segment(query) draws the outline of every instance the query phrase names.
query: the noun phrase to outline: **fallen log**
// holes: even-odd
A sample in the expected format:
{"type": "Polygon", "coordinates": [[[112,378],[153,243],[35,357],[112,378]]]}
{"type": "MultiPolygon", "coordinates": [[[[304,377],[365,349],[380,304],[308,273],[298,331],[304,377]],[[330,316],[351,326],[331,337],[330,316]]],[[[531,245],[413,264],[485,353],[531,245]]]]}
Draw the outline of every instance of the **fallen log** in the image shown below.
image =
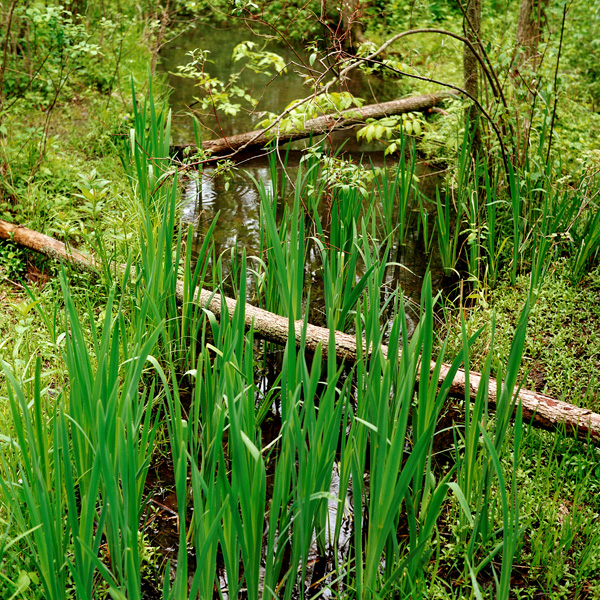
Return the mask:
{"type": "MultiPolygon", "coordinates": [[[[588,441],[600,447],[600,414],[526,389],[521,389],[518,394],[524,422],[528,422],[537,427],[552,431],[564,429],[567,434],[584,441],[588,441]]],[[[29,229],[0,220],[0,238],[9,239],[23,246],[41,253],[52,259],[72,263],[79,269],[97,273],[98,267],[94,259],[78,251],[69,249],[59,241],[29,229]]],[[[264,339],[284,345],[288,341],[289,324],[288,319],[245,303],[245,321],[247,328],[253,327],[255,333],[264,339]]],[[[195,300],[220,318],[224,300],[229,315],[233,315],[237,304],[236,300],[221,296],[209,290],[198,288],[196,292],[195,300]]],[[[340,360],[354,363],[357,359],[357,341],[355,336],[335,331],[335,351],[340,360]]],[[[320,343],[326,353],[328,348],[330,333],[328,329],[308,324],[305,336],[306,348],[314,351],[320,343]]],[[[452,381],[450,392],[453,396],[464,397],[466,389],[466,373],[460,369],[452,381]]],[[[475,397],[481,381],[481,374],[470,370],[468,376],[471,396],[475,397]]],[[[499,392],[496,380],[490,378],[488,393],[489,406],[495,407],[499,392]]],[[[304,322],[298,320],[294,325],[296,344],[303,338],[304,322]]],[[[450,365],[444,364],[441,370],[439,384],[443,382],[450,369],[450,365]]],[[[183,282],[178,282],[176,293],[179,299],[183,300],[183,282]]],[[[382,346],[383,353],[387,357],[387,347],[382,346]]],[[[434,369],[435,365],[433,360],[429,368],[434,369]]]]}
{"type": "Polygon", "coordinates": [[[53,260],[61,261],[65,261],[84,271],[88,271],[97,272],[97,265],[93,258],[81,253],[75,249],[68,248],[65,244],[55,239],[35,231],[22,226],[13,224],[0,220],[0,238],[12,241],[31,250],[35,251],[53,260]]]}
{"type": "MultiPolygon", "coordinates": [[[[253,131],[222,138],[204,141],[202,145],[202,150],[209,151],[216,156],[227,153],[264,147],[275,139],[280,143],[306,138],[312,135],[319,135],[363,123],[369,118],[380,118],[410,112],[424,111],[433,108],[454,95],[450,91],[441,93],[415,96],[393,101],[344,110],[339,113],[325,115],[305,121],[303,128],[292,131],[279,132],[276,127],[253,131]]],[[[181,145],[173,145],[172,149],[179,153],[189,146],[181,145]]]]}

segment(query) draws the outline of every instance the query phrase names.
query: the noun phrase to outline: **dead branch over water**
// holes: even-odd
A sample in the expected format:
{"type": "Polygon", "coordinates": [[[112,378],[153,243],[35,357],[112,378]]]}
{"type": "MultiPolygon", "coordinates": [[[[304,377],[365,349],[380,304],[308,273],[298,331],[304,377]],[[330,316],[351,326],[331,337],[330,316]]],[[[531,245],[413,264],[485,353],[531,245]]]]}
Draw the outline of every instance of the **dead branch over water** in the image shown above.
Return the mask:
{"type": "MultiPolygon", "coordinates": [[[[415,96],[383,103],[367,105],[360,108],[351,108],[335,114],[330,114],[307,120],[302,128],[291,131],[280,131],[276,128],[263,129],[202,142],[202,150],[211,151],[216,159],[226,153],[261,148],[274,141],[281,143],[307,138],[311,135],[319,135],[346,128],[363,123],[370,118],[380,119],[389,116],[418,111],[424,111],[438,105],[454,95],[450,92],[415,96]]],[[[178,152],[188,147],[184,145],[175,145],[171,147],[178,152]]]]}

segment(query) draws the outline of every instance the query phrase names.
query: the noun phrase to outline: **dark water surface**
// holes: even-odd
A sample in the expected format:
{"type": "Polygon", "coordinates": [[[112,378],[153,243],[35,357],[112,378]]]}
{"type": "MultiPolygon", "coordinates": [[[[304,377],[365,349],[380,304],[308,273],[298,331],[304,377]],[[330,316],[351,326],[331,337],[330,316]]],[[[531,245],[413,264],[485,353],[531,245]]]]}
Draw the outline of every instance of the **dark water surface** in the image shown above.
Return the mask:
{"type": "MultiPolygon", "coordinates": [[[[195,226],[196,239],[200,240],[216,214],[220,215],[213,237],[217,253],[226,255],[231,248],[246,249],[247,256],[258,255],[260,243],[260,199],[253,179],[264,182],[267,191],[272,187],[268,158],[261,152],[239,156],[235,171],[227,180],[215,175],[215,168],[205,168],[200,178],[186,183],[183,200],[183,220],[195,226]]],[[[232,57],[233,47],[246,40],[252,40],[263,46],[266,41],[238,23],[237,29],[205,26],[181,36],[165,47],[161,53],[161,67],[173,89],[170,102],[173,113],[173,141],[177,144],[194,144],[194,135],[190,110],[199,107],[194,98],[201,95],[193,80],[176,76],[177,68],[190,60],[186,53],[195,48],[210,50],[206,71],[224,81],[243,67],[243,62],[234,63],[232,57]]],[[[203,134],[206,139],[255,130],[261,120],[260,111],[280,112],[292,101],[310,95],[310,89],[303,85],[296,66],[305,55],[303,48],[294,51],[281,42],[271,39],[265,48],[282,56],[289,66],[287,72],[276,77],[254,73],[248,69],[242,71],[238,82],[260,100],[254,112],[240,111],[235,117],[206,114],[199,118],[208,131],[203,134]]],[[[405,268],[390,270],[388,285],[393,288],[400,285],[406,297],[418,301],[422,278],[428,266],[432,268],[435,283],[441,270],[436,255],[426,254],[416,235],[409,235],[408,244],[394,247],[390,259],[402,263],[405,268]]],[[[340,149],[344,157],[367,168],[388,166],[391,171],[397,169],[397,158],[384,157],[382,144],[357,142],[355,129],[334,133],[321,140],[325,148],[340,149]]],[[[395,83],[367,76],[356,69],[343,88],[369,103],[394,99],[395,83]]],[[[439,176],[425,165],[418,165],[416,173],[419,178],[418,191],[426,197],[434,198],[439,176]]],[[[297,141],[292,144],[286,167],[289,180],[295,182],[300,158],[309,141],[297,141]]],[[[319,268],[317,257],[308,255],[307,260],[307,279],[311,279],[310,274],[319,268]]],[[[318,290],[312,290],[312,300],[318,300],[318,290]]],[[[432,227],[434,216],[432,212],[429,220],[432,227]]],[[[280,167],[278,177],[284,177],[280,167]]]]}
{"type": "MultiPolygon", "coordinates": [[[[301,60],[308,64],[306,51],[300,47],[292,48],[274,37],[259,36],[238,22],[233,28],[203,26],[182,35],[166,46],[161,52],[160,66],[173,90],[169,100],[173,111],[173,143],[178,144],[192,143],[194,139],[193,129],[189,113],[201,109],[195,99],[203,94],[194,81],[177,75],[177,68],[191,61],[187,53],[196,49],[209,50],[204,72],[227,83],[233,75],[240,74],[236,83],[250,93],[259,102],[253,110],[247,103],[240,101],[244,109],[234,116],[219,114],[218,121],[211,110],[206,110],[201,122],[208,130],[205,140],[255,130],[262,119],[261,112],[266,111],[279,113],[291,102],[310,95],[313,89],[304,85],[304,80],[299,74],[303,69],[301,60]],[[271,68],[271,74],[256,73],[244,66],[245,60],[234,62],[232,54],[235,47],[246,40],[257,43],[257,51],[261,48],[280,55],[287,64],[287,71],[276,76],[271,68]]],[[[347,91],[369,104],[395,99],[394,85],[385,85],[383,81],[368,77],[356,68],[347,80],[331,91],[347,91]]]]}

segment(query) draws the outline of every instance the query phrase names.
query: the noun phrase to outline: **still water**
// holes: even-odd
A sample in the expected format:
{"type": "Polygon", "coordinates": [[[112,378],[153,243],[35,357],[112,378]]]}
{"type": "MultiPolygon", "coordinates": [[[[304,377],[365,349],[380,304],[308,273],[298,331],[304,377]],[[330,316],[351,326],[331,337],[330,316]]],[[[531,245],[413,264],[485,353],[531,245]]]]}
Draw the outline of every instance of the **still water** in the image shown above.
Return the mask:
{"type": "MultiPolygon", "coordinates": [[[[281,112],[291,101],[308,96],[310,92],[298,75],[295,65],[302,53],[274,40],[266,40],[245,29],[211,28],[205,26],[181,36],[165,47],[161,54],[161,66],[173,90],[170,100],[173,116],[173,141],[177,144],[194,144],[194,132],[190,115],[193,110],[205,128],[204,139],[245,132],[258,128],[261,120],[261,111],[281,112]],[[254,110],[242,110],[235,116],[199,112],[197,97],[203,95],[193,80],[177,76],[177,66],[187,63],[190,59],[187,53],[197,48],[209,51],[205,71],[226,82],[243,67],[242,62],[234,63],[232,56],[235,45],[247,40],[252,40],[283,57],[288,65],[287,72],[276,77],[243,69],[236,82],[259,100],[254,110]]],[[[205,168],[200,177],[186,183],[183,201],[183,220],[194,225],[198,240],[216,215],[221,214],[213,236],[217,254],[226,256],[230,248],[245,249],[248,256],[257,255],[260,244],[260,200],[254,180],[262,181],[268,190],[271,184],[268,157],[260,153],[240,156],[233,174],[227,180],[215,175],[215,168],[205,168]]],[[[434,275],[434,283],[440,271],[436,255],[426,254],[416,235],[409,236],[408,244],[395,246],[391,259],[402,263],[403,269],[390,269],[387,284],[392,289],[399,285],[408,298],[418,301],[422,278],[429,264],[434,275]]],[[[374,143],[357,142],[355,129],[335,133],[317,141],[367,169],[372,166],[396,168],[396,159],[384,156],[382,145],[374,143]]],[[[346,90],[369,103],[394,99],[396,83],[366,76],[356,69],[351,77],[339,91],[346,90]]],[[[433,199],[440,178],[425,165],[417,164],[416,174],[419,179],[418,193],[433,199]]],[[[292,143],[286,169],[289,180],[295,181],[303,150],[308,144],[307,140],[292,143]]],[[[312,279],[311,274],[318,269],[317,260],[309,255],[307,263],[307,280],[312,279]]],[[[313,301],[318,299],[318,289],[311,292],[313,301]]],[[[280,167],[279,176],[284,176],[280,167]]]]}
{"type": "MultiPolygon", "coordinates": [[[[185,181],[182,212],[184,222],[193,224],[197,240],[202,240],[208,227],[218,212],[219,218],[213,237],[217,255],[223,255],[225,272],[229,267],[228,252],[245,250],[249,257],[260,252],[260,199],[255,181],[263,182],[267,191],[271,189],[271,171],[268,158],[262,153],[240,155],[230,178],[215,175],[215,169],[210,167],[185,181]]],[[[161,56],[161,66],[173,90],[170,101],[174,116],[173,138],[175,144],[193,144],[195,140],[189,113],[198,106],[194,98],[200,94],[193,81],[175,76],[177,66],[187,62],[186,53],[195,48],[209,49],[212,62],[207,67],[211,74],[226,80],[239,68],[231,59],[233,48],[245,39],[256,39],[248,31],[203,28],[176,40],[164,49],[161,56]]],[[[258,110],[281,111],[294,99],[304,97],[309,93],[291,66],[286,75],[273,79],[265,75],[243,72],[238,82],[261,98],[256,110],[217,118],[209,113],[200,117],[208,139],[257,129],[260,118],[258,110]]],[[[403,266],[388,269],[382,294],[387,294],[400,287],[407,300],[407,317],[409,328],[417,311],[418,307],[422,278],[429,265],[438,282],[441,272],[436,255],[425,252],[422,239],[412,229],[405,244],[395,243],[389,258],[403,266]]],[[[331,545],[330,534],[326,535],[326,553],[321,555],[313,539],[305,583],[325,598],[333,597],[327,590],[334,568],[348,559],[354,529],[352,500],[349,496],[341,503],[331,500],[328,504],[329,531],[333,530],[340,510],[344,510],[340,538],[331,545]]],[[[161,484],[152,501],[161,509],[162,519],[157,518],[152,543],[161,546],[164,554],[174,560],[180,536],[173,524],[173,514],[177,514],[176,499],[167,484],[173,480],[172,465],[168,465],[155,482],[161,484]]],[[[388,168],[394,173],[398,160],[385,156],[381,146],[356,142],[355,130],[334,133],[324,140],[324,148],[340,150],[344,157],[367,169],[372,166],[388,168]]],[[[364,98],[367,103],[392,99],[395,91],[376,79],[368,79],[358,72],[346,85],[353,94],[364,98]]],[[[312,282],[309,321],[316,324],[324,324],[317,274],[322,264],[314,252],[308,252],[306,267],[306,282],[312,282]]],[[[440,175],[424,164],[417,164],[416,173],[418,180],[414,195],[434,198],[440,175]]],[[[295,183],[306,142],[300,141],[293,144],[288,156],[285,175],[282,167],[278,167],[278,178],[287,177],[295,183]]],[[[264,371],[257,374],[258,388],[263,392],[272,385],[278,365],[270,367],[282,359],[269,354],[264,371]]],[[[273,416],[261,425],[263,441],[277,439],[280,424],[275,406],[273,416]]],[[[294,52],[281,44],[270,43],[268,50],[282,55],[286,61],[295,60],[294,52]]],[[[224,569],[220,568],[217,574],[221,597],[228,598],[224,569]]],[[[339,496],[339,473],[334,469],[330,490],[331,499],[339,496]]],[[[252,282],[248,281],[248,293],[252,296],[252,282]]],[[[195,565],[195,556],[189,556],[190,565],[195,565]]]]}

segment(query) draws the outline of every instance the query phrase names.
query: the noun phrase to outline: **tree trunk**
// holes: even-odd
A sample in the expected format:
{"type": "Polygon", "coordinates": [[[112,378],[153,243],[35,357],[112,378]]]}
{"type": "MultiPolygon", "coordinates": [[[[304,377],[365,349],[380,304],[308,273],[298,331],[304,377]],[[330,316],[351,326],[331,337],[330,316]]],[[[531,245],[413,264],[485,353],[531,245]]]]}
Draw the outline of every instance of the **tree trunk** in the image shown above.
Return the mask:
{"type": "MultiPolygon", "coordinates": [[[[584,441],[589,440],[595,445],[600,446],[600,414],[527,390],[520,390],[518,396],[524,421],[531,421],[532,425],[549,430],[560,430],[564,427],[567,434],[584,441]]],[[[94,260],[76,251],[70,251],[60,242],[32,230],[0,220],[0,237],[11,240],[56,260],[74,262],[78,268],[94,272],[98,267],[94,260]]],[[[247,328],[253,327],[254,332],[264,339],[285,345],[288,338],[288,319],[253,306],[245,304],[245,323],[247,328]]],[[[195,300],[213,312],[217,317],[221,317],[222,301],[226,304],[229,316],[233,315],[237,304],[236,300],[223,297],[207,289],[197,289],[195,300]]],[[[357,359],[357,342],[354,336],[336,331],[334,351],[340,360],[354,363],[357,359]]],[[[330,330],[308,324],[305,336],[307,349],[314,351],[320,343],[326,353],[328,351],[330,330]]],[[[465,372],[461,370],[454,377],[450,391],[452,395],[464,397],[466,388],[465,372]]],[[[469,375],[470,396],[475,396],[480,385],[482,375],[471,371],[469,375]]],[[[495,407],[499,393],[497,382],[490,378],[488,396],[490,407],[495,407]]],[[[303,321],[297,321],[294,325],[296,344],[303,338],[303,321]]],[[[440,375],[440,385],[450,371],[450,365],[443,365],[440,375]]],[[[178,282],[176,293],[179,299],[183,300],[183,282],[178,282]]],[[[383,354],[387,356],[388,348],[382,345],[383,354]]],[[[436,366],[433,361],[430,366],[432,371],[436,366]]]]}
{"type": "MultiPolygon", "coordinates": [[[[466,92],[475,99],[479,99],[479,64],[475,55],[469,46],[465,44],[463,52],[463,86],[466,92]]],[[[463,25],[464,35],[475,47],[479,46],[481,23],[481,0],[468,0],[464,12],[463,25]]],[[[471,105],[467,111],[467,119],[471,127],[476,127],[472,148],[474,155],[480,150],[480,142],[479,127],[477,126],[478,110],[475,105],[471,105]]]]}
{"type": "MultiPolygon", "coordinates": [[[[252,149],[261,148],[276,139],[281,143],[306,138],[311,135],[318,135],[360,124],[369,118],[382,118],[387,116],[416,111],[424,111],[437,105],[452,96],[452,92],[441,92],[436,94],[416,96],[379,104],[367,105],[362,107],[345,110],[337,114],[330,114],[305,121],[304,128],[289,132],[278,132],[276,127],[268,131],[264,129],[233,135],[225,138],[203,141],[202,150],[211,151],[217,161],[218,155],[252,149]]],[[[179,152],[188,146],[177,145],[172,148],[179,152]]]]}
{"type": "Polygon", "coordinates": [[[549,0],[522,0],[519,13],[516,38],[516,42],[519,53],[516,60],[516,68],[519,69],[525,68],[530,71],[535,72],[539,63],[538,47],[542,33],[542,27],[545,17],[545,13],[549,0]]]}
{"type": "MultiPolygon", "coordinates": [[[[5,31],[4,35],[5,35],[2,52],[2,57],[0,65],[0,108],[2,107],[4,94],[4,77],[7,66],[8,56],[8,50],[10,39],[10,35],[14,11],[18,0],[14,0],[11,4],[6,18],[5,31]]],[[[2,13],[0,13],[0,17],[4,17],[2,13]]],[[[2,119],[0,112],[0,123],[2,119]]]]}
{"type": "Polygon", "coordinates": [[[521,2],[517,27],[516,42],[516,55],[513,68],[511,73],[515,86],[532,107],[532,111],[529,116],[524,110],[518,117],[519,128],[517,130],[517,143],[520,148],[520,163],[523,164],[527,155],[529,144],[531,121],[535,105],[536,73],[540,63],[540,56],[538,52],[538,46],[541,38],[543,22],[545,18],[545,12],[549,0],[522,0],[521,2]]]}

